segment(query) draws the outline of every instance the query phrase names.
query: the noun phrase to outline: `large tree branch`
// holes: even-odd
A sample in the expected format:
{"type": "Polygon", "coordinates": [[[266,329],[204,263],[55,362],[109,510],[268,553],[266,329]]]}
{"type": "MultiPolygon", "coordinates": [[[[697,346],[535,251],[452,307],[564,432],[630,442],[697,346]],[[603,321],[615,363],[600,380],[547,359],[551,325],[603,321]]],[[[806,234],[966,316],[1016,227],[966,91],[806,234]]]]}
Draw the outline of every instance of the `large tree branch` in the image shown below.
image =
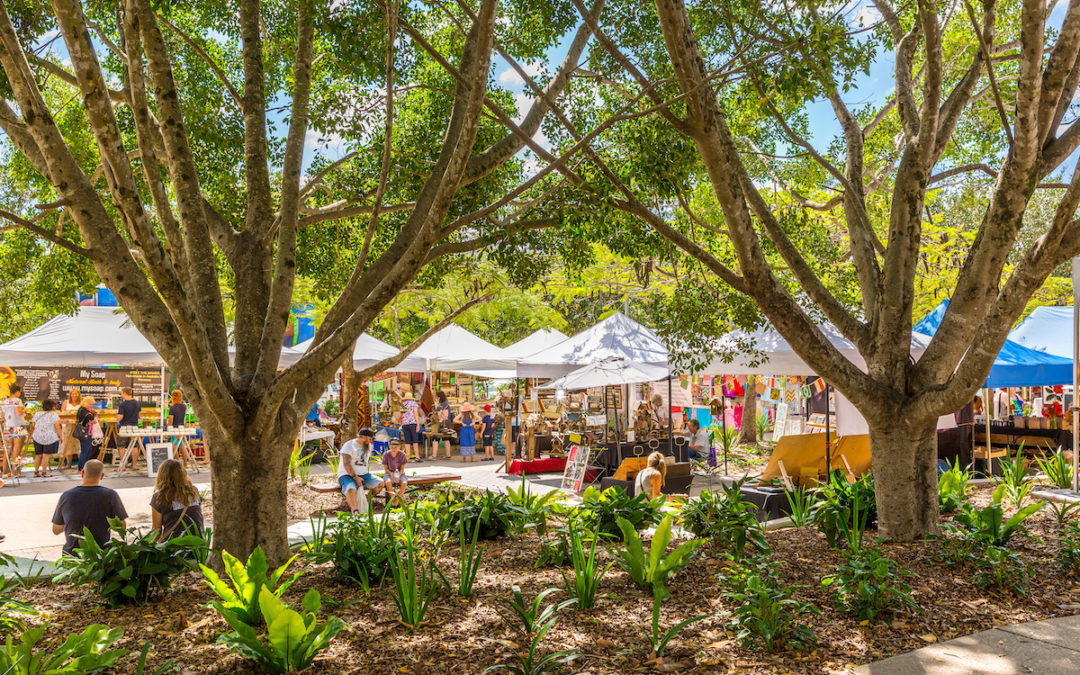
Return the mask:
{"type": "Polygon", "coordinates": [[[210,54],[185,32],[162,16],[158,15],[157,20],[168,28],[185,42],[208,66],[239,109],[243,112],[243,102],[239,93],[231,83],[226,75],[210,54]]]}
{"type": "Polygon", "coordinates": [[[0,232],[16,229],[24,229],[73,253],[91,260],[93,259],[91,251],[65,239],[54,232],[41,227],[32,222],[6,210],[0,210],[0,217],[9,221],[14,224],[6,227],[0,227],[0,232]]]}

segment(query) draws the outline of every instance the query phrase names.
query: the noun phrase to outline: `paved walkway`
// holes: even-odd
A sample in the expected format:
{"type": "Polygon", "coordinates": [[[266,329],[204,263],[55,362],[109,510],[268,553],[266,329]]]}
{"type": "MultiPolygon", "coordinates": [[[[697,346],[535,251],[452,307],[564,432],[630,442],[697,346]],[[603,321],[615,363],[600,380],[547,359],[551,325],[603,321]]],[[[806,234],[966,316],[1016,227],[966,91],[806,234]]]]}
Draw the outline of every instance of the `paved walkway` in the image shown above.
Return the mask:
{"type": "Polygon", "coordinates": [[[1000,627],[926,647],[857,668],[853,672],[862,675],[907,675],[917,673],[936,675],[966,675],[970,674],[1009,675],[1025,673],[1050,674],[1080,672],[1080,615],[1000,627]]]}

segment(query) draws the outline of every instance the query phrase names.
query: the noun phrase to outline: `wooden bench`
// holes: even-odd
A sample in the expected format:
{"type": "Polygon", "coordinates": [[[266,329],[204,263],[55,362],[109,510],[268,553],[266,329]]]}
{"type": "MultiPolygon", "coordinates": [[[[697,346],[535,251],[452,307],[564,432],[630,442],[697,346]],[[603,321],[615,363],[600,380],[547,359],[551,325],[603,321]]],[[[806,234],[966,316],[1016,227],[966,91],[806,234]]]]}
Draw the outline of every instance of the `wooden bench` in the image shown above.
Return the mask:
{"type": "MultiPolygon", "coordinates": [[[[406,494],[423,486],[431,485],[451,481],[460,480],[462,476],[449,473],[440,473],[438,474],[432,474],[408,476],[408,488],[406,494]]],[[[320,484],[313,484],[309,483],[308,487],[318,493],[332,493],[340,491],[340,485],[336,483],[320,484]]],[[[390,492],[383,492],[385,503],[389,503],[390,496],[390,492]]],[[[345,506],[338,510],[346,510],[345,506]]]]}

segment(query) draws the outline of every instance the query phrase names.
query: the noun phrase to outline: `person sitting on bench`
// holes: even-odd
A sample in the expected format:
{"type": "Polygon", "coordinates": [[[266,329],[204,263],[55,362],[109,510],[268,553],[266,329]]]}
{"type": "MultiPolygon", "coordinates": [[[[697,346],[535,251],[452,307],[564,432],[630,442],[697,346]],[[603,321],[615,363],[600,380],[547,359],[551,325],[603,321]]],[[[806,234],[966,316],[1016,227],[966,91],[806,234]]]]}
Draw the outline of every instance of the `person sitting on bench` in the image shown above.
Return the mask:
{"type": "Polygon", "coordinates": [[[356,438],[344,443],[339,452],[338,477],[341,490],[352,513],[359,514],[358,482],[373,495],[385,486],[389,491],[390,483],[368,471],[368,465],[373,449],[374,433],[372,429],[365,427],[358,430],[356,438]]]}
{"type": "Polygon", "coordinates": [[[392,490],[394,485],[398,486],[394,506],[400,506],[404,500],[404,494],[408,483],[404,472],[407,461],[407,454],[401,450],[399,441],[395,439],[390,441],[389,451],[383,454],[382,460],[384,468],[385,484],[389,494],[392,490]]]}

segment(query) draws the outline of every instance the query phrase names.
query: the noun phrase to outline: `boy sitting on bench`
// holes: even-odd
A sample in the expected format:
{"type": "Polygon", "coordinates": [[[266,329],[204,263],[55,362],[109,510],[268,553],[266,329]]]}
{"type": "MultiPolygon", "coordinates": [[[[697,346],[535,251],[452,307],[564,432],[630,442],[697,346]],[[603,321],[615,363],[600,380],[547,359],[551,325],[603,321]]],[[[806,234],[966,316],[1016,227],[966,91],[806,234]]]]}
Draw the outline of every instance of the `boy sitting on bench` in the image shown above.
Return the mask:
{"type": "Polygon", "coordinates": [[[373,496],[385,486],[390,491],[390,481],[374,475],[367,468],[373,449],[374,431],[366,427],[358,430],[356,438],[345,443],[339,452],[338,480],[347,503],[353,514],[357,514],[368,508],[364,490],[369,490],[373,496]]]}

